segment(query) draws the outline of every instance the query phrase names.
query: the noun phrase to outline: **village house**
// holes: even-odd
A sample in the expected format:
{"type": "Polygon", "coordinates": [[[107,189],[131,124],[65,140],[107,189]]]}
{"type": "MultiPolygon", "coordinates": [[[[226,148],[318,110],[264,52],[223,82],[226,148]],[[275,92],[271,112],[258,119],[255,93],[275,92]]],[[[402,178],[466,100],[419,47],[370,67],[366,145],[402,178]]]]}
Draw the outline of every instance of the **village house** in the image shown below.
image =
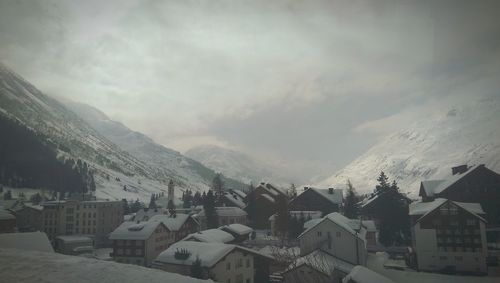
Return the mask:
{"type": "Polygon", "coordinates": [[[495,249],[500,248],[500,174],[489,169],[483,164],[472,166],[462,165],[451,168],[451,175],[444,179],[434,180],[426,180],[421,182],[419,193],[423,201],[430,201],[436,198],[445,198],[453,201],[464,202],[479,203],[486,214],[485,218],[487,221],[486,229],[488,245],[495,249]]]}
{"type": "Polygon", "coordinates": [[[115,262],[127,263],[144,266],[148,267],[161,252],[168,248],[169,244],[174,241],[174,235],[168,231],[168,229],[161,221],[149,221],[145,222],[124,222],[110,234],[109,239],[113,241],[113,249],[112,256],[115,262]]]}
{"type": "Polygon", "coordinates": [[[235,238],[229,233],[219,229],[207,229],[209,230],[205,230],[190,234],[183,239],[183,241],[191,241],[211,243],[226,243],[226,244],[234,242],[235,238]]]}
{"type": "Polygon", "coordinates": [[[42,230],[42,214],[43,206],[39,205],[35,205],[27,203],[26,202],[23,206],[17,209],[13,212],[16,217],[17,221],[18,231],[23,232],[27,232],[38,231],[42,230]]]}
{"type": "Polygon", "coordinates": [[[16,232],[17,229],[16,218],[13,214],[6,210],[0,208],[0,233],[12,233],[16,232]]]}
{"type": "Polygon", "coordinates": [[[295,260],[282,274],[284,283],[300,283],[304,282],[327,283],[340,283],[345,276],[351,271],[354,266],[353,264],[343,261],[322,250],[318,249],[310,253],[295,260]]]}
{"type": "Polygon", "coordinates": [[[237,243],[241,243],[246,240],[248,240],[250,236],[254,230],[250,227],[240,224],[237,223],[233,224],[226,225],[219,227],[219,229],[232,235],[235,239],[234,241],[237,243]]]}
{"type": "Polygon", "coordinates": [[[57,252],[60,253],[70,255],[77,255],[83,253],[92,252],[94,249],[94,244],[93,240],[89,237],[78,235],[68,235],[64,236],[56,236],[55,247],[57,252]]]}
{"type": "MultiPolygon", "coordinates": [[[[219,225],[225,225],[237,223],[245,225],[247,224],[247,212],[238,207],[215,207],[217,218],[219,225]]],[[[207,223],[204,209],[202,210],[196,216],[202,230],[207,228],[207,223]]]]}
{"type": "Polygon", "coordinates": [[[409,213],[412,221],[412,247],[417,256],[412,261],[420,271],[429,271],[460,272],[487,273],[486,259],[487,253],[484,211],[479,203],[462,203],[440,198],[427,202],[419,201],[411,204],[409,213]]]}
{"type": "MultiPolygon", "coordinates": [[[[253,227],[261,229],[269,228],[269,217],[275,213],[276,213],[276,202],[279,197],[285,197],[288,201],[288,196],[285,191],[274,186],[268,183],[260,183],[256,188],[247,194],[245,201],[247,205],[251,198],[255,203],[255,209],[258,213],[256,215],[256,219],[254,219],[253,227]]],[[[248,209],[248,206],[245,208],[248,209]]]]}
{"type": "Polygon", "coordinates": [[[192,266],[198,259],[201,267],[201,274],[199,274],[202,279],[211,279],[217,282],[230,283],[254,283],[267,281],[269,274],[269,261],[273,259],[250,249],[239,246],[217,243],[211,243],[188,241],[182,241],[176,243],[160,254],[154,262],[153,267],[169,272],[192,276],[192,266]]]}
{"type": "Polygon", "coordinates": [[[199,223],[191,215],[178,213],[174,216],[166,215],[163,214],[159,215],[155,215],[151,217],[149,221],[159,221],[163,223],[168,229],[170,234],[172,234],[171,238],[173,238],[173,242],[177,242],[186,237],[186,236],[199,230],[199,223]]]}
{"type": "Polygon", "coordinates": [[[336,212],[340,212],[342,207],[343,201],[343,190],[341,189],[327,188],[329,189],[321,189],[310,187],[304,187],[304,191],[292,199],[289,205],[290,210],[295,211],[310,211],[317,210],[321,211],[323,216],[329,213],[336,212]]]}
{"type": "Polygon", "coordinates": [[[57,236],[62,235],[83,235],[92,236],[96,245],[101,246],[109,244],[108,239],[108,235],[122,223],[123,217],[123,205],[121,201],[111,201],[99,200],[87,201],[65,200],[59,201],[49,201],[42,204],[43,208],[42,213],[42,229],[48,236],[51,241],[54,241],[57,236]]]}
{"type": "Polygon", "coordinates": [[[318,249],[322,250],[336,258],[353,265],[366,265],[367,254],[365,237],[366,233],[366,229],[363,225],[360,220],[350,219],[336,212],[324,216],[322,220],[317,222],[312,225],[299,236],[300,254],[304,256],[318,249]]]}

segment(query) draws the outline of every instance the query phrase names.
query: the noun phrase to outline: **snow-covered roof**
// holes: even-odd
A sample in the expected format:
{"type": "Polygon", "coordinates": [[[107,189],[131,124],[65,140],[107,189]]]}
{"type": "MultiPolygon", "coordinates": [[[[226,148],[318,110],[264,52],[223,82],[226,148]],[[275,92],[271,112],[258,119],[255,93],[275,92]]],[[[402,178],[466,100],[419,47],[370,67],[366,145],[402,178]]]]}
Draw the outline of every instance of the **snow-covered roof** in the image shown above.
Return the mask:
{"type": "Polygon", "coordinates": [[[62,236],[57,236],[56,239],[59,239],[65,242],[71,243],[82,242],[92,242],[92,239],[89,237],[81,235],[60,235],[62,236]]]}
{"type": "Polygon", "coordinates": [[[342,282],[345,283],[355,282],[356,283],[396,283],[390,279],[375,272],[365,267],[359,265],[352,268],[352,269],[350,273],[345,277],[344,278],[342,282]]]}
{"type": "Polygon", "coordinates": [[[319,195],[323,197],[332,203],[338,205],[342,204],[343,200],[343,190],[341,189],[322,189],[311,187],[307,187],[307,189],[303,191],[302,191],[301,195],[302,194],[310,190],[313,191],[319,195]]]}
{"type": "Polygon", "coordinates": [[[426,202],[420,201],[414,202],[409,205],[409,215],[413,215],[415,216],[422,215],[421,220],[425,216],[439,207],[448,201],[460,207],[479,218],[485,221],[480,215],[484,215],[485,213],[479,203],[469,203],[457,202],[449,200],[442,198],[437,198],[432,201],[426,202]]]}
{"type": "MultiPolygon", "coordinates": [[[[4,233],[0,234],[0,248],[7,248],[14,249],[35,251],[44,252],[54,252],[54,251],[45,233],[37,231],[38,232],[14,233],[4,233]]],[[[2,255],[1,259],[5,255],[2,255]]]]}
{"type": "Polygon", "coordinates": [[[156,215],[164,215],[168,214],[168,210],[164,208],[158,208],[156,209],[142,209],[136,212],[136,213],[133,218],[132,218],[129,220],[136,221],[147,221],[152,217],[156,215]]]}
{"type": "Polygon", "coordinates": [[[275,202],[274,198],[267,194],[262,194],[260,195],[268,200],[273,203],[275,202]]]}
{"type": "Polygon", "coordinates": [[[481,164],[479,165],[475,165],[470,167],[467,171],[453,175],[449,176],[447,179],[441,180],[430,180],[422,181],[422,185],[424,189],[427,196],[433,196],[434,194],[438,194],[442,192],[452,185],[478,168],[483,166],[485,166],[481,164]]]}
{"type": "Polygon", "coordinates": [[[269,183],[260,183],[258,187],[260,187],[264,189],[272,195],[275,196],[280,195],[278,194],[286,195],[286,191],[285,193],[282,189],[276,187],[269,183]]]}
{"type": "Polygon", "coordinates": [[[366,229],[368,231],[372,232],[376,232],[377,230],[375,223],[373,220],[362,220],[362,224],[366,229]]]}
{"type": "Polygon", "coordinates": [[[245,198],[247,194],[240,190],[234,189],[233,189],[230,191],[240,196],[240,198],[244,198],[243,199],[245,198]]]}
{"type": "Polygon", "coordinates": [[[160,222],[154,221],[141,222],[137,223],[136,222],[128,221],[129,222],[124,222],[118,227],[110,234],[109,239],[114,240],[144,240],[148,239],[159,225],[164,225],[160,222]]]}
{"type": "Polygon", "coordinates": [[[161,222],[171,231],[178,231],[187,220],[189,219],[190,215],[186,214],[176,214],[176,218],[169,215],[165,215],[161,214],[162,215],[155,215],[151,217],[149,221],[154,221],[161,222]]]}
{"type": "Polygon", "coordinates": [[[159,254],[155,261],[157,263],[164,263],[188,265],[192,265],[197,258],[199,258],[203,267],[211,267],[217,263],[222,258],[232,251],[236,247],[233,245],[229,245],[221,243],[213,243],[186,241],[180,241],[172,245],[166,250],[159,254]],[[185,259],[179,259],[175,257],[175,252],[182,250],[186,250],[191,254],[185,259]]]}
{"type": "Polygon", "coordinates": [[[3,272],[1,280],[5,282],[18,282],[31,283],[40,282],[63,283],[69,282],[76,283],[101,282],[109,282],[132,283],[140,282],[159,283],[171,282],[182,283],[214,283],[210,280],[203,280],[164,271],[133,265],[93,259],[82,257],[70,256],[54,253],[37,252],[29,251],[22,251],[14,249],[0,249],[0,265],[4,271],[9,270],[13,272],[3,272]]]}
{"type": "Polygon", "coordinates": [[[0,220],[8,220],[15,219],[16,217],[8,211],[4,209],[0,209],[0,220]]]}
{"type": "Polygon", "coordinates": [[[30,203],[24,203],[24,206],[30,208],[41,211],[42,209],[43,211],[43,206],[41,205],[37,205],[30,203]]]}
{"type": "Polygon", "coordinates": [[[286,272],[298,267],[304,264],[309,266],[318,271],[323,273],[328,276],[331,276],[334,270],[339,270],[345,273],[349,273],[353,269],[354,265],[339,259],[323,251],[318,249],[304,256],[298,258],[288,267],[286,272]]]}
{"type": "Polygon", "coordinates": [[[248,234],[253,232],[253,230],[252,228],[238,223],[233,223],[235,224],[231,224],[220,227],[219,229],[224,230],[226,230],[239,235],[243,235],[248,234]]]}
{"type": "Polygon", "coordinates": [[[226,192],[224,196],[224,197],[234,205],[242,209],[247,205],[244,202],[242,197],[237,194],[234,193],[232,194],[228,192],[226,192]]]}
{"type": "Polygon", "coordinates": [[[195,241],[211,243],[228,243],[234,240],[235,239],[232,235],[227,232],[223,231],[219,229],[210,229],[206,230],[190,234],[184,238],[184,241],[195,241]]]}
{"type": "Polygon", "coordinates": [[[340,226],[353,235],[357,236],[359,238],[364,241],[364,236],[363,238],[364,233],[358,233],[357,231],[363,230],[360,225],[360,220],[350,219],[344,216],[337,212],[334,212],[329,214],[324,217],[319,221],[308,224],[308,228],[297,237],[299,238],[324,221],[330,221],[340,226]]]}
{"type": "MultiPolygon", "coordinates": [[[[247,216],[247,214],[245,211],[238,207],[217,207],[215,208],[217,216],[247,216]]],[[[198,216],[200,216],[204,217],[205,215],[205,211],[203,210],[198,213],[198,216]]]]}
{"type": "Polygon", "coordinates": [[[316,218],[318,219],[313,219],[306,222],[305,222],[303,227],[304,229],[308,229],[314,226],[323,220],[322,218],[316,218]]]}

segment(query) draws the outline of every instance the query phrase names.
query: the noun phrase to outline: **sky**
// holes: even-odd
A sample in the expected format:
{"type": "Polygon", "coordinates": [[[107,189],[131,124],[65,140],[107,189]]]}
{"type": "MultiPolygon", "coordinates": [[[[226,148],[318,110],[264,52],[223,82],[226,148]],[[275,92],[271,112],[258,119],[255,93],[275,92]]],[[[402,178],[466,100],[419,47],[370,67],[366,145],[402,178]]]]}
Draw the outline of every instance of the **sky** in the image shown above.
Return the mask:
{"type": "Polygon", "coordinates": [[[20,1],[0,0],[0,61],[18,72],[47,94],[88,104],[101,110],[113,119],[149,136],[159,143],[182,152],[199,145],[211,144],[238,150],[276,165],[289,174],[299,176],[304,180],[319,179],[340,169],[372,146],[384,135],[407,126],[414,119],[425,119],[426,111],[451,99],[465,103],[472,94],[499,90],[496,78],[500,73],[500,6],[496,0],[468,1],[464,0],[422,1],[255,0],[111,1],[20,1]],[[479,79],[470,92],[459,96],[456,90],[479,79]]]}

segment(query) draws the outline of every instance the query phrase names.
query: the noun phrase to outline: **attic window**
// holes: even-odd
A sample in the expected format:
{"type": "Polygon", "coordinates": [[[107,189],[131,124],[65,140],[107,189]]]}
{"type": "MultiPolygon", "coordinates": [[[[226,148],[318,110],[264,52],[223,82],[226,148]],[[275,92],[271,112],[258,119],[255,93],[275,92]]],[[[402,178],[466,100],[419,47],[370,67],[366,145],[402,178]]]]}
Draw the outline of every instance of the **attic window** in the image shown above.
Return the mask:
{"type": "Polygon", "coordinates": [[[144,228],[144,224],[135,224],[128,227],[129,232],[130,231],[139,231],[143,229],[144,228]]]}

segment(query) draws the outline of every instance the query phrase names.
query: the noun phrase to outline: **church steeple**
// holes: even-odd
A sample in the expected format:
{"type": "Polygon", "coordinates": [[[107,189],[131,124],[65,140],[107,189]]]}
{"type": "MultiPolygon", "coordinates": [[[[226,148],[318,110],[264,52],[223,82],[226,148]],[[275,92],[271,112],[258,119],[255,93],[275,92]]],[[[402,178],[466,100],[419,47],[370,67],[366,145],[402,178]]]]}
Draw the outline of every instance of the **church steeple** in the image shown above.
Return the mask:
{"type": "Polygon", "coordinates": [[[172,180],[170,180],[170,182],[168,184],[168,201],[172,200],[173,202],[174,200],[174,184],[172,180]]]}

